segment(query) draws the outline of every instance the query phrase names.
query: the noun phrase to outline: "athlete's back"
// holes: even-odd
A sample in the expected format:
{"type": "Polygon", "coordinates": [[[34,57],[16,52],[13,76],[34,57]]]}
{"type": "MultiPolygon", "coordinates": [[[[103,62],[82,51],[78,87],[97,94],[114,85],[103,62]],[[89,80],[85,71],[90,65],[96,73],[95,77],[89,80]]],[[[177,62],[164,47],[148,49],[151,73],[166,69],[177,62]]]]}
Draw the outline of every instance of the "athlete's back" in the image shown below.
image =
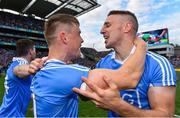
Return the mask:
{"type": "Polygon", "coordinates": [[[77,117],[78,115],[78,100],[77,96],[72,90],[73,87],[80,87],[81,83],[82,83],[81,78],[83,76],[87,77],[88,73],[88,69],[77,65],[68,65],[64,64],[64,62],[56,60],[48,60],[45,64],[44,68],[41,69],[35,76],[33,80],[31,88],[33,92],[34,96],[34,115],[40,117],[77,117]]]}
{"type": "Polygon", "coordinates": [[[33,76],[29,76],[25,79],[19,78],[13,73],[13,69],[17,66],[22,64],[26,64],[28,63],[27,60],[26,60],[22,58],[13,58],[13,61],[7,71],[4,84],[5,86],[5,91],[2,104],[0,108],[0,117],[25,117],[25,114],[30,100],[31,94],[30,88],[32,77],[33,76]]]}

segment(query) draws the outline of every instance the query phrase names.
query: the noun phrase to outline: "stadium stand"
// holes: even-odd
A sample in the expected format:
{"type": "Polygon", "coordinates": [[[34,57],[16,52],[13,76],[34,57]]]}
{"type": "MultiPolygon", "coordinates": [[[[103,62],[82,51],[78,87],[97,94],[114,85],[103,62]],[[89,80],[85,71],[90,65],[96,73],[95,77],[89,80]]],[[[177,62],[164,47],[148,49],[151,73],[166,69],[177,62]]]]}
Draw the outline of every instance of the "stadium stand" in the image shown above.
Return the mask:
{"type": "MultiPolygon", "coordinates": [[[[13,56],[15,56],[15,44],[18,39],[24,39],[26,38],[35,41],[36,48],[37,52],[37,57],[41,57],[46,56],[48,52],[47,45],[44,38],[43,31],[44,19],[47,14],[43,16],[40,16],[40,12],[38,9],[37,12],[34,12],[35,15],[42,17],[42,19],[35,19],[32,15],[26,16],[22,14],[17,15],[10,13],[2,11],[0,11],[0,47],[1,45],[0,52],[0,72],[4,72],[13,56]]],[[[60,8],[59,13],[72,13],[72,14],[77,16],[82,14],[83,13],[88,12],[88,10],[93,9],[99,6],[99,4],[95,3],[98,1],[94,1],[91,3],[86,3],[88,1],[81,0],[77,2],[79,0],[76,0],[72,1],[61,9],[60,8]],[[81,6],[85,7],[85,3],[87,8],[82,9],[85,11],[78,12],[78,5],[81,9],[80,5],[81,6]],[[74,9],[73,5],[77,7],[77,9],[74,9]],[[66,12],[68,8],[70,11],[66,12]],[[88,8],[88,4],[90,5],[88,8]],[[74,12],[71,11],[74,10],[74,12]]],[[[111,51],[107,51],[97,52],[95,49],[91,48],[87,48],[83,47],[85,48],[81,48],[81,51],[84,56],[85,57],[72,61],[75,63],[86,66],[92,68],[94,68],[96,63],[101,58],[108,54],[111,51]]],[[[180,54],[176,54],[176,50],[174,56],[168,57],[172,63],[175,67],[180,67],[180,54]]],[[[0,7],[1,8],[8,8],[12,7],[14,8],[11,8],[19,12],[18,10],[18,6],[14,7],[13,7],[13,6],[13,2],[11,0],[11,3],[4,0],[2,0],[0,7]],[[7,2],[7,5],[4,4],[7,2]]],[[[163,53],[164,57],[166,54],[170,50],[167,48],[161,51],[160,49],[155,47],[155,48],[150,47],[149,49],[158,53],[159,52],[163,53]],[[168,51],[163,51],[166,50],[168,51]]],[[[35,5],[40,3],[38,2],[43,2],[40,0],[36,3],[33,4],[35,5]]],[[[53,4],[51,3],[46,3],[44,0],[45,4],[53,4]]],[[[17,5],[15,2],[14,4],[17,5]]],[[[63,5],[64,3],[60,4],[63,5]]],[[[156,46],[159,47],[161,46],[156,46]]]]}
{"type": "Polygon", "coordinates": [[[43,32],[43,25],[44,21],[31,18],[32,17],[24,17],[20,15],[17,15],[5,12],[0,11],[0,47],[1,45],[0,52],[1,56],[0,57],[0,71],[4,73],[13,56],[15,56],[15,49],[16,41],[19,39],[30,39],[34,41],[36,46],[37,54],[38,57],[41,57],[47,55],[47,45],[44,38],[43,32]]]}
{"type": "Polygon", "coordinates": [[[171,62],[174,66],[176,68],[180,68],[180,55],[176,56],[171,57],[170,62],[171,60],[171,62]]]}
{"type": "Polygon", "coordinates": [[[175,68],[180,68],[180,46],[179,45],[175,45],[174,48],[174,56],[171,57],[170,60],[172,64],[173,64],[175,68]]]}
{"type": "MultiPolygon", "coordinates": [[[[100,6],[97,2],[97,0],[43,0],[20,0],[16,1],[8,0],[0,0],[0,48],[0,73],[5,71],[7,67],[13,56],[15,56],[15,44],[18,39],[30,39],[34,41],[36,46],[37,53],[37,57],[41,57],[46,56],[48,52],[47,45],[44,38],[43,30],[44,20],[45,20],[52,15],[56,13],[63,13],[70,14],[75,16],[79,16],[96,8],[100,6]],[[13,14],[11,13],[7,10],[12,10],[18,13],[13,14]]],[[[95,60],[91,60],[90,62],[85,61],[83,64],[87,63],[87,65],[92,65],[93,61],[95,60]]],[[[91,53],[90,55],[87,56],[91,56],[91,53]]]]}
{"type": "Polygon", "coordinates": [[[43,31],[43,22],[41,20],[37,20],[33,18],[29,17],[25,17],[20,15],[15,15],[10,13],[4,12],[0,12],[0,21],[1,25],[9,26],[10,27],[19,28],[31,30],[40,31],[40,32],[43,31]]]}
{"type": "Polygon", "coordinates": [[[7,70],[8,65],[11,61],[13,56],[15,56],[15,51],[10,49],[6,49],[0,48],[0,56],[1,54],[0,59],[0,72],[5,72],[6,68],[7,70]]]}
{"type": "MultiPolygon", "coordinates": [[[[5,72],[5,71],[13,56],[15,56],[15,44],[18,39],[20,39],[27,38],[32,40],[35,41],[36,48],[37,52],[37,57],[41,57],[46,56],[48,52],[47,47],[42,30],[43,25],[42,25],[44,21],[35,19],[33,21],[31,17],[30,18],[28,17],[25,18],[21,16],[8,13],[0,11],[0,17],[2,18],[0,21],[0,44],[2,48],[0,48],[0,55],[1,53],[0,61],[1,59],[0,68],[1,72],[5,72]],[[32,28],[34,27],[38,24],[37,23],[39,24],[39,28],[38,29],[32,28]],[[28,25],[28,23],[31,19],[31,25],[28,25]],[[12,19],[14,19],[19,19],[16,21],[12,19]]],[[[100,56],[96,50],[91,48],[82,48],[81,50],[84,56],[84,58],[80,58],[73,61],[81,65],[88,66],[86,67],[94,68],[96,63],[102,56],[100,56]]],[[[102,53],[100,53],[100,55],[104,54],[102,53]]]]}
{"type": "Polygon", "coordinates": [[[81,51],[83,55],[84,56],[80,58],[73,61],[73,63],[77,63],[84,66],[88,67],[92,69],[94,69],[96,64],[99,60],[107,55],[111,50],[109,51],[103,51],[99,52],[92,48],[87,48],[83,47],[82,46],[81,51]]]}

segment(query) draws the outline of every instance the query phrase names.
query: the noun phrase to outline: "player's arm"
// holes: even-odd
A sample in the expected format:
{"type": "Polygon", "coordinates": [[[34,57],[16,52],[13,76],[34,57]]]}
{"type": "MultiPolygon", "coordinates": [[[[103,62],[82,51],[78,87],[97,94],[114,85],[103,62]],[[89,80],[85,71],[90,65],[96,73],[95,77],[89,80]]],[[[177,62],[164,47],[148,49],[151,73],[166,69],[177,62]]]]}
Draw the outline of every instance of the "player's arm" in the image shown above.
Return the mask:
{"type": "Polygon", "coordinates": [[[135,53],[130,55],[128,59],[125,62],[122,67],[115,71],[117,73],[115,73],[113,78],[116,78],[112,80],[117,84],[119,89],[123,89],[134,88],[136,87],[144,71],[144,66],[146,55],[147,45],[142,39],[138,38],[135,41],[136,48],[135,53]]]}
{"type": "Polygon", "coordinates": [[[175,101],[175,92],[176,88],[174,87],[151,87],[148,92],[148,95],[151,108],[150,110],[145,110],[137,108],[133,106],[121,99],[117,102],[115,107],[113,109],[116,113],[121,114],[123,116],[128,116],[145,117],[173,117],[174,113],[175,101]]]}
{"type": "Polygon", "coordinates": [[[130,55],[128,59],[125,62],[122,67],[117,70],[101,69],[95,69],[90,71],[89,74],[88,79],[92,79],[94,82],[95,83],[102,88],[105,88],[106,86],[106,85],[102,80],[103,77],[111,78],[117,85],[119,89],[122,89],[135,88],[139,81],[143,72],[144,68],[145,59],[146,55],[146,47],[147,49],[146,43],[142,40],[138,38],[135,43],[136,47],[135,53],[130,55]]]}
{"type": "Polygon", "coordinates": [[[31,62],[28,69],[28,72],[32,74],[35,74],[38,70],[42,68],[44,63],[47,61],[48,57],[44,57],[42,58],[37,58],[32,61],[31,62]]]}
{"type": "Polygon", "coordinates": [[[30,64],[24,64],[16,66],[13,70],[14,73],[17,77],[21,78],[25,78],[29,75],[31,74],[35,74],[40,68],[42,68],[44,63],[47,59],[47,57],[42,57],[44,58],[37,58],[33,60],[30,64]]]}
{"type": "Polygon", "coordinates": [[[23,79],[24,78],[25,78],[31,74],[28,72],[29,66],[29,64],[24,64],[16,66],[13,70],[13,73],[18,77],[23,79]]]}
{"type": "Polygon", "coordinates": [[[83,78],[83,80],[91,90],[92,92],[87,91],[75,88],[73,88],[74,91],[87,97],[88,97],[93,100],[97,107],[100,107],[105,109],[109,109],[113,111],[122,116],[129,117],[171,117],[174,115],[175,99],[175,95],[176,89],[174,86],[166,87],[150,87],[149,91],[148,92],[148,96],[151,108],[152,109],[147,110],[143,109],[140,109],[128,103],[121,98],[119,94],[119,90],[117,86],[112,80],[113,79],[106,78],[104,79],[106,83],[108,86],[108,88],[104,89],[102,89],[95,84],[94,84],[92,80],[87,79],[83,78]]]}

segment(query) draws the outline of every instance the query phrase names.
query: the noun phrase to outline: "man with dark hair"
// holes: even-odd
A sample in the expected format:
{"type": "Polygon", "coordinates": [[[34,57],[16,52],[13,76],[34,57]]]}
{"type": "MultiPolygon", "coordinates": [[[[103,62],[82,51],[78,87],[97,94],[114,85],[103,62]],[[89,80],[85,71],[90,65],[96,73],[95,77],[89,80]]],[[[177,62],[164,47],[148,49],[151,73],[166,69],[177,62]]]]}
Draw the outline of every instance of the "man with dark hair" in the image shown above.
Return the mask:
{"type": "MultiPolygon", "coordinates": [[[[158,117],[172,117],[174,113],[175,103],[176,87],[176,75],[175,71],[173,67],[166,58],[157,54],[148,51],[146,55],[145,65],[144,68],[144,72],[136,88],[132,89],[124,90],[118,89],[117,85],[113,84],[113,80],[105,79],[105,83],[109,85],[107,89],[102,89],[97,86],[89,79],[83,79],[89,86],[93,92],[84,91],[76,88],[73,88],[76,92],[91,98],[95,102],[98,107],[109,109],[115,112],[109,111],[108,116],[111,117],[117,117],[121,116],[130,117],[130,116],[137,117],[149,117],[153,116],[158,117]],[[118,94],[118,90],[122,90],[119,92],[118,94]],[[119,93],[121,96],[120,98],[119,93]]],[[[106,48],[113,48],[114,52],[110,53],[104,58],[99,61],[95,67],[100,68],[116,69],[120,68],[124,65],[124,61],[127,60],[134,47],[133,41],[135,39],[138,28],[138,24],[137,19],[134,14],[128,11],[120,11],[116,10],[114,11],[110,11],[101,30],[101,34],[104,36],[106,48]]],[[[98,76],[98,71],[96,74],[94,71],[93,76],[94,77],[98,76]]]]}
{"type": "Polygon", "coordinates": [[[36,53],[35,49],[35,45],[33,41],[26,39],[24,40],[25,39],[19,40],[18,40],[16,44],[16,49],[17,57],[22,57],[27,56],[31,58],[28,58],[28,61],[31,62],[29,60],[33,60],[35,58],[36,54],[34,53],[36,53]],[[29,55],[26,54],[30,53],[29,54],[29,55]]]}
{"type": "MultiPolygon", "coordinates": [[[[78,100],[77,95],[72,90],[73,87],[80,87],[82,83],[81,78],[82,76],[87,77],[89,72],[88,68],[80,66],[76,64],[68,64],[68,62],[80,56],[80,48],[83,41],[82,37],[80,36],[81,30],[80,32],[79,24],[78,20],[74,17],[70,15],[62,14],[56,14],[51,16],[49,20],[45,22],[45,37],[48,43],[49,52],[48,55],[48,60],[44,63],[44,67],[40,71],[36,73],[32,82],[31,89],[33,93],[34,109],[34,115],[40,117],[78,117],[78,100]]],[[[129,88],[134,87],[138,82],[139,78],[142,74],[145,57],[146,47],[145,43],[139,39],[134,43],[138,46],[134,53],[130,57],[121,69],[115,71],[111,70],[103,69],[98,69],[98,71],[104,73],[104,75],[110,76],[114,78],[118,76],[120,79],[122,76],[121,83],[122,87],[129,88]],[[124,82],[124,78],[128,79],[133,81],[124,82]],[[137,59],[137,63],[133,63],[135,59],[137,59]],[[136,58],[139,57],[139,59],[136,58]]],[[[42,66],[41,59],[37,59],[32,61],[30,65],[29,72],[34,73],[42,66]]],[[[102,87],[106,87],[107,86],[100,83],[99,85],[102,87]]]]}
{"type": "Polygon", "coordinates": [[[17,40],[16,47],[17,57],[14,57],[6,73],[5,81],[4,83],[5,91],[2,104],[0,108],[0,117],[25,117],[25,114],[30,100],[31,94],[30,88],[32,77],[29,73],[28,70],[30,61],[34,59],[36,55],[34,44],[34,42],[30,40],[27,39],[17,40]]]}

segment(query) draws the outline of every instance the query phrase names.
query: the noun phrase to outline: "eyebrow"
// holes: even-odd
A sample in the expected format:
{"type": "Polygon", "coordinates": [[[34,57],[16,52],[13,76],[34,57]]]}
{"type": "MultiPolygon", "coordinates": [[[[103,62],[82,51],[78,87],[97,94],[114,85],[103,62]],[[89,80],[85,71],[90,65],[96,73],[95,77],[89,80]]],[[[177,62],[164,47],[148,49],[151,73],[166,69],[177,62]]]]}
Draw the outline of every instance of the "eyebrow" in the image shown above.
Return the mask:
{"type": "Polygon", "coordinates": [[[81,30],[78,30],[78,33],[81,34],[81,30]]]}
{"type": "Polygon", "coordinates": [[[107,21],[103,24],[106,25],[110,24],[111,23],[107,21]]]}
{"type": "Polygon", "coordinates": [[[104,24],[105,26],[110,25],[110,22],[108,21],[107,20],[104,24]]]}

